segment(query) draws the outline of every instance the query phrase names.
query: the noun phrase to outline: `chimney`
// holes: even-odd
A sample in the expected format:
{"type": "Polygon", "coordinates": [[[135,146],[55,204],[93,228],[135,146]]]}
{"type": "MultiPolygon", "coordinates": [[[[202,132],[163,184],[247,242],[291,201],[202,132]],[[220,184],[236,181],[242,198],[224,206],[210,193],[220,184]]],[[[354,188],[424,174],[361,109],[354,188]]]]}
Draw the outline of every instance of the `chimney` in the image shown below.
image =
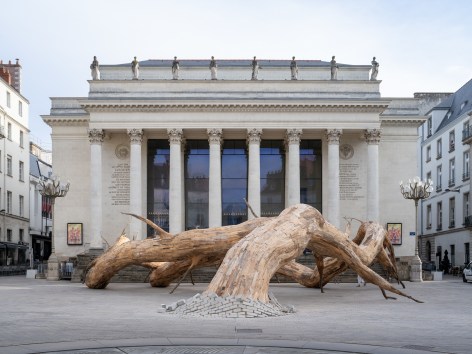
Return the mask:
{"type": "Polygon", "coordinates": [[[0,70],[0,76],[3,80],[7,82],[8,85],[11,85],[11,76],[8,70],[4,67],[3,66],[0,70]]]}
{"type": "Polygon", "coordinates": [[[11,63],[11,60],[9,60],[8,64],[3,64],[3,61],[0,61],[0,75],[5,81],[19,92],[21,92],[21,66],[18,59],[16,59],[16,63],[14,64],[11,63]]]}

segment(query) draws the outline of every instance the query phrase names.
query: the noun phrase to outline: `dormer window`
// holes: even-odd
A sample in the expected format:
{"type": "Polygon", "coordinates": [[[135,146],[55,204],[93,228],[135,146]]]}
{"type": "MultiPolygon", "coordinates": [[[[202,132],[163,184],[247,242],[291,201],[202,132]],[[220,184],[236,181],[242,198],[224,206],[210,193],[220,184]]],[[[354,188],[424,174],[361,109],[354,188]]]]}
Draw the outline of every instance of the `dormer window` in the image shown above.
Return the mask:
{"type": "Polygon", "coordinates": [[[432,134],[432,117],[429,117],[427,121],[427,135],[429,138],[432,134]]]}
{"type": "Polygon", "coordinates": [[[467,105],[468,101],[464,101],[461,105],[460,108],[461,112],[463,110],[466,105],[467,105]]]}

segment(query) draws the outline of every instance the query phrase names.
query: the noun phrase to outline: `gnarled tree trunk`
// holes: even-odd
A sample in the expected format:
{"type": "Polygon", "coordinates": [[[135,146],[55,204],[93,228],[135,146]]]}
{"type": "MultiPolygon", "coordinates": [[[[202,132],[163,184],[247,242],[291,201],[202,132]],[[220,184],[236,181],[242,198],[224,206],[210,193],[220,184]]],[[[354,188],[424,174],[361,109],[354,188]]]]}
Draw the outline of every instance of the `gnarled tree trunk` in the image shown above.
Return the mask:
{"type": "Polygon", "coordinates": [[[380,225],[373,223],[362,223],[356,236],[353,241],[349,240],[347,233],[342,232],[327,222],[317,210],[305,204],[299,204],[288,208],[275,218],[257,218],[238,225],[207,229],[189,230],[173,236],[163,231],[148,220],[138,217],[156,229],[159,235],[155,238],[138,241],[121,240],[90,265],[86,278],[86,285],[91,288],[104,288],[116,272],[129,265],[142,265],[153,269],[150,282],[155,286],[165,286],[189,270],[201,266],[222,263],[205,293],[214,293],[220,296],[231,296],[267,302],[269,282],[274,273],[279,272],[294,279],[303,285],[312,287],[321,286],[349,267],[355,271],[367,281],[380,286],[385,297],[385,290],[416,300],[398,290],[368,267],[376,259],[395,275],[397,270],[394,261],[393,249],[387,240],[385,231],[380,225]],[[293,262],[306,248],[312,249],[317,259],[318,267],[313,270],[293,262]]]}

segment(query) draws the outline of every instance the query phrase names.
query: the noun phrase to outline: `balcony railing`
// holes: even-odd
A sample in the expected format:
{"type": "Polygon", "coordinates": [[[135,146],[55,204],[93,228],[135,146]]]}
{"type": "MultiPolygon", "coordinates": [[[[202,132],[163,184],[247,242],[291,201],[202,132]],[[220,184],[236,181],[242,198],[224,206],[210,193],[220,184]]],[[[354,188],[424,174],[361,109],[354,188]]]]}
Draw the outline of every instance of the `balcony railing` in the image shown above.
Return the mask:
{"type": "Polygon", "coordinates": [[[436,192],[438,192],[442,191],[442,187],[440,183],[439,185],[436,186],[436,192]]]}
{"type": "Polygon", "coordinates": [[[449,228],[454,228],[455,226],[455,220],[450,220],[449,224],[449,228]]]}
{"type": "Polygon", "coordinates": [[[472,228],[472,215],[471,215],[464,217],[464,226],[467,227],[472,228]]]}
{"type": "Polygon", "coordinates": [[[448,181],[448,186],[451,187],[455,186],[455,178],[453,178],[448,181]]]}
{"type": "Polygon", "coordinates": [[[442,158],[442,154],[440,153],[438,153],[436,157],[437,160],[442,158]]]}
{"type": "Polygon", "coordinates": [[[463,181],[468,180],[470,178],[470,174],[469,172],[465,172],[464,174],[463,172],[462,179],[463,181]]]}
{"type": "Polygon", "coordinates": [[[441,231],[442,229],[442,224],[438,224],[437,227],[436,231],[441,231]]]}
{"type": "Polygon", "coordinates": [[[469,128],[463,130],[462,133],[462,142],[465,143],[469,143],[469,142],[472,137],[472,126],[467,127],[469,128]]]}

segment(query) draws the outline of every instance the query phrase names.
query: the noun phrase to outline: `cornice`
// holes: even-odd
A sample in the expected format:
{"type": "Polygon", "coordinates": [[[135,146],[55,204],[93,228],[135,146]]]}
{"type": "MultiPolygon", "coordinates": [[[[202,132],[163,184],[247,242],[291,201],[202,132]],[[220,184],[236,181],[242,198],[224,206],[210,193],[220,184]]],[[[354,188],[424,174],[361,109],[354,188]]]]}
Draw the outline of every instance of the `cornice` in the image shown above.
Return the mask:
{"type": "Polygon", "coordinates": [[[331,104],[326,103],[314,104],[156,104],[138,103],[134,104],[128,103],[94,103],[84,103],[83,108],[89,112],[354,112],[381,113],[388,107],[388,104],[381,103],[377,104],[339,104],[335,103],[331,104]]]}
{"type": "Polygon", "coordinates": [[[48,125],[52,127],[53,126],[88,126],[89,124],[89,118],[79,117],[74,117],[62,116],[58,117],[52,116],[42,116],[43,121],[48,125]]]}
{"type": "Polygon", "coordinates": [[[406,119],[402,119],[388,118],[380,117],[380,119],[381,125],[398,126],[402,126],[409,125],[417,127],[421,126],[426,120],[426,119],[415,117],[408,118],[406,119]]]}

